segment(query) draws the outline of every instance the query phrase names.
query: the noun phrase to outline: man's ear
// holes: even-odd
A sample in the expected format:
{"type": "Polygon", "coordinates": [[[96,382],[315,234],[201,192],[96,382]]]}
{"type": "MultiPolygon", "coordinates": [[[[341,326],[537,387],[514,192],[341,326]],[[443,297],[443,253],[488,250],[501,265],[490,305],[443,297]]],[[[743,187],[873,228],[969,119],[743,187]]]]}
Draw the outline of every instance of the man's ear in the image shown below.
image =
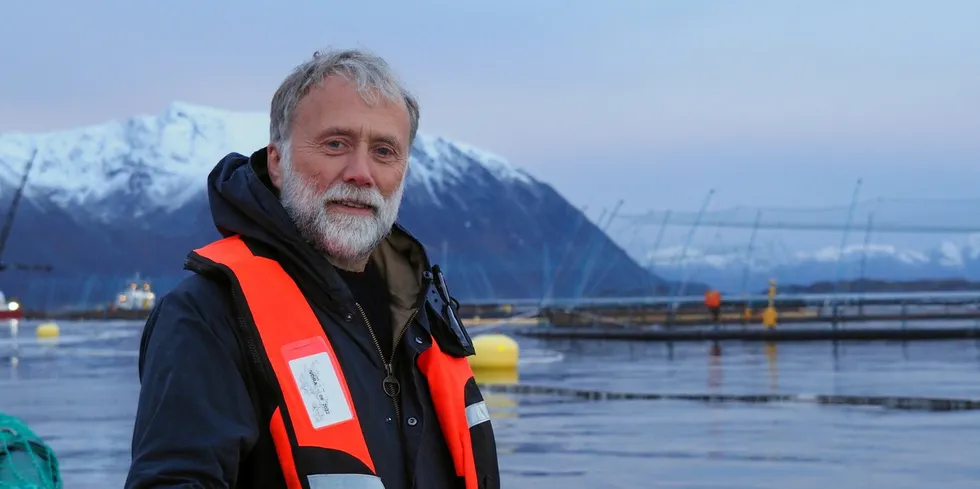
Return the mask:
{"type": "Polygon", "coordinates": [[[270,180],[275,188],[281,190],[282,175],[281,168],[281,154],[277,145],[270,142],[267,148],[267,168],[270,180]]]}

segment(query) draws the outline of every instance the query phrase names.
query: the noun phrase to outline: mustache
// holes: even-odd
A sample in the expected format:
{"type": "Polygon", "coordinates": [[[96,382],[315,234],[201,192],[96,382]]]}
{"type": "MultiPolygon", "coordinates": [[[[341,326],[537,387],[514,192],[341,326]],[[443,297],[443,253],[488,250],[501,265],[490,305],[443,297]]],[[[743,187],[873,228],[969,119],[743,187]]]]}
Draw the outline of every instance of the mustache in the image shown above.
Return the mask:
{"type": "Polygon", "coordinates": [[[321,195],[321,204],[346,202],[370,207],[376,210],[380,209],[385,203],[385,199],[376,188],[372,189],[362,188],[346,183],[339,183],[329,188],[321,195]]]}

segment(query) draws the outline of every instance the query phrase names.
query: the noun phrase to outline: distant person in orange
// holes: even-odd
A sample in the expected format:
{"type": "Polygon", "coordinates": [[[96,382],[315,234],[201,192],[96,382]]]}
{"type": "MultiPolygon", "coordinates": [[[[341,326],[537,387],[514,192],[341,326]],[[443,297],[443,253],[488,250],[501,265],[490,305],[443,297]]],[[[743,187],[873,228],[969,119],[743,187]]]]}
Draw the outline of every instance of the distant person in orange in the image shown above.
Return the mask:
{"type": "Polygon", "coordinates": [[[720,292],[716,290],[712,289],[705,292],[704,301],[705,305],[711,313],[713,322],[718,322],[720,319],[720,314],[722,302],[720,292]]]}

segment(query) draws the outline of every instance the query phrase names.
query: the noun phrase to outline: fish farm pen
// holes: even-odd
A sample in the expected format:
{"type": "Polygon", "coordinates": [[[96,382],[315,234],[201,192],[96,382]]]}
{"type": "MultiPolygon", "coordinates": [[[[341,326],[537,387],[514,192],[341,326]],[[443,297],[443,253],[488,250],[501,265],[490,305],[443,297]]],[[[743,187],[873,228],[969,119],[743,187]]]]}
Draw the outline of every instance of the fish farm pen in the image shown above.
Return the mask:
{"type": "Polygon", "coordinates": [[[627,300],[611,300],[543,305],[539,310],[542,326],[521,329],[519,334],[545,338],[619,339],[657,341],[743,340],[750,341],[861,340],[980,338],[980,292],[949,292],[945,293],[916,293],[841,295],[793,295],[773,299],[771,313],[766,296],[739,300],[727,300],[716,321],[706,307],[694,298],[674,299],[656,298],[627,300]]]}
{"type": "MultiPolygon", "coordinates": [[[[980,293],[953,294],[944,294],[920,296],[913,294],[876,297],[852,298],[841,301],[834,301],[819,295],[788,297],[774,300],[779,324],[804,323],[854,323],[884,321],[980,319],[980,293]]],[[[539,316],[554,326],[593,326],[612,325],[621,326],[659,324],[666,326],[704,325],[715,322],[704,305],[693,301],[675,302],[669,299],[636,300],[636,302],[617,301],[613,302],[583,302],[579,304],[557,304],[541,306],[539,316]]],[[[718,323],[725,325],[761,324],[766,306],[765,298],[753,301],[743,300],[728,300],[722,305],[718,323]]]]}

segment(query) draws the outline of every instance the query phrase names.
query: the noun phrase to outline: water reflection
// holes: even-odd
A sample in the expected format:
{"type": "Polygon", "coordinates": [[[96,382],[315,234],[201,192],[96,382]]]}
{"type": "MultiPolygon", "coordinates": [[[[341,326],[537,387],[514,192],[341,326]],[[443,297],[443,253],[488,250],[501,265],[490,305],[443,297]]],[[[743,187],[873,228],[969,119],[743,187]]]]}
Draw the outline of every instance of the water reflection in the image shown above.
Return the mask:
{"type": "Polygon", "coordinates": [[[57,348],[61,343],[58,337],[34,337],[34,328],[24,328],[25,324],[16,319],[11,319],[4,322],[8,331],[7,335],[0,336],[0,359],[5,360],[9,367],[9,381],[16,381],[23,380],[23,374],[27,371],[33,372],[38,369],[43,362],[51,359],[62,352],[57,348]]]}
{"type": "Polygon", "coordinates": [[[19,319],[9,319],[9,330],[11,339],[10,360],[10,378],[12,381],[18,379],[18,368],[20,359],[19,356],[20,355],[18,338],[19,332],[19,319]]]}
{"type": "Polygon", "coordinates": [[[522,347],[554,350],[565,354],[564,360],[556,364],[530,366],[521,370],[521,381],[539,384],[561,384],[581,388],[641,392],[690,392],[692,385],[738,394],[761,394],[772,393],[795,394],[889,395],[944,397],[980,397],[980,390],[962,379],[976,377],[980,360],[980,341],[863,342],[811,342],[777,343],[722,342],[720,355],[711,356],[712,342],[652,342],[545,340],[522,339],[522,347]],[[948,373],[937,378],[931,374],[939,369],[948,373]]]}
{"type": "Polygon", "coordinates": [[[478,384],[500,384],[505,385],[516,384],[519,380],[519,373],[517,368],[473,368],[474,377],[478,384]]]}
{"type": "MultiPolygon", "coordinates": [[[[708,364],[707,386],[710,391],[719,390],[723,384],[724,370],[723,351],[719,343],[716,341],[711,344],[707,354],[708,364]]],[[[764,345],[764,350],[767,363],[769,378],[769,392],[774,394],[779,392],[778,383],[778,358],[777,354],[778,348],[777,344],[773,342],[766,342],[764,345]]]]}
{"type": "MultiPolygon", "coordinates": [[[[974,449],[980,413],[911,413],[868,408],[790,404],[767,405],[665,401],[588,401],[550,396],[526,396],[484,391],[497,437],[505,488],[544,489],[600,487],[627,488],[656,486],[760,489],[826,487],[913,489],[941,484],[945,489],[975,488],[978,472],[974,449]]],[[[950,341],[894,343],[824,342],[774,344],[726,342],[712,355],[712,342],[658,343],[595,341],[548,341],[519,338],[523,358],[519,369],[474,372],[479,382],[539,384],[622,392],[758,394],[787,393],[980,397],[980,341],[950,341]]],[[[36,431],[50,441],[61,459],[67,488],[92,489],[121,486],[128,463],[128,452],[138,387],[136,365],[141,324],[63,323],[60,344],[44,352],[31,327],[22,322],[17,343],[0,328],[0,359],[19,357],[19,366],[0,361],[16,382],[0,370],[0,397],[4,411],[23,416],[36,431]]]]}
{"type": "Polygon", "coordinates": [[[709,365],[708,372],[708,383],[709,391],[721,387],[723,379],[723,369],[720,349],[716,343],[712,347],[708,356],[709,365]]]}
{"type": "MultiPolygon", "coordinates": [[[[519,407],[518,397],[511,394],[484,390],[482,394],[490,414],[492,425],[495,433],[512,428],[514,420],[518,417],[519,407]]],[[[474,368],[473,371],[476,381],[481,384],[510,385],[518,383],[519,379],[519,373],[517,368],[474,368]]],[[[512,443],[503,443],[498,441],[497,451],[501,455],[510,455],[516,451],[517,446],[512,443]]]]}
{"type": "MultiPolygon", "coordinates": [[[[518,400],[515,396],[507,393],[483,391],[483,396],[491,415],[492,419],[508,418],[517,417],[518,400]]],[[[476,381],[481,384],[510,385],[518,383],[519,379],[519,373],[517,368],[474,368],[473,371],[476,381]]]]}
{"type": "Polygon", "coordinates": [[[778,392],[778,374],[777,351],[777,344],[772,342],[767,342],[765,346],[768,363],[770,379],[770,393],[774,394],[778,392]]]}

